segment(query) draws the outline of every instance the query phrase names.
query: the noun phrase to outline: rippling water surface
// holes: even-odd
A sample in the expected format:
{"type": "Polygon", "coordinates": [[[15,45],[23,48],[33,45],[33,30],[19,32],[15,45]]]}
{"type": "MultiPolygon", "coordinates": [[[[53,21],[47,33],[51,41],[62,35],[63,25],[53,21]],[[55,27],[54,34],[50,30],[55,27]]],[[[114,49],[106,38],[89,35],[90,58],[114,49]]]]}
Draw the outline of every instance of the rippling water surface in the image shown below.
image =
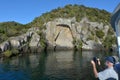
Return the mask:
{"type": "Polygon", "coordinates": [[[40,53],[34,53],[28,54],[28,53],[23,56],[17,57],[10,59],[5,60],[0,62],[0,80],[95,80],[95,78],[94,78],[91,66],[90,61],[94,56],[96,56],[103,60],[104,57],[108,55],[117,55],[114,53],[110,53],[99,51],[84,51],[81,53],[82,52],[68,51],[57,51],[55,52],[51,51],[47,51],[47,53],[44,52],[40,53]]]}

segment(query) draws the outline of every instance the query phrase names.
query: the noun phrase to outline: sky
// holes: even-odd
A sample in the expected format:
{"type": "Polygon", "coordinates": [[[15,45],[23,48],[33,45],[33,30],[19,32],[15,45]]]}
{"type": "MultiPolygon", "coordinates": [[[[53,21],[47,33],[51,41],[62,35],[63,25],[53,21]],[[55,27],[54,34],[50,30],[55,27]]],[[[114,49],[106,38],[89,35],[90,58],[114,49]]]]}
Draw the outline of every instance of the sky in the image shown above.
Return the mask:
{"type": "Polygon", "coordinates": [[[55,9],[59,7],[63,7],[68,4],[73,4],[84,5],[90,7],[101,9],[107,10],[108,12],[112,13],[113,11],[120,2],[120,0],[0,0],[0,22],[13,21],[20,22],[18,23],[26,24],[32,21],[33,19],[34,21],[34,18],[39,16],[43,14],[44,13],[51,11],[53,9],[55,9]]]}

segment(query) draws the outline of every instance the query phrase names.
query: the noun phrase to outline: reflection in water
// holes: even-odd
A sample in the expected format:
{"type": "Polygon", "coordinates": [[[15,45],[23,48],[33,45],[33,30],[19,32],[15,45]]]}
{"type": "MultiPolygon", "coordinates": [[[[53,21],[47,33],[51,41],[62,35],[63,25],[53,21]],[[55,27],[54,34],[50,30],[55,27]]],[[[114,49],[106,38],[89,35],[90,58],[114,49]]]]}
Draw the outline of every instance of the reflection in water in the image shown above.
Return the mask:
{"type": "Polygon", "coordinates": [[[8,60],[1,62],[0,67],[0,80],[95,80],[93,75],[91,67],[90,60],[95,56],[100,57],[98,58],[102,59],[107,55],[113,55],[111,54],[107,54],[103,52],[100,52],[84,51],[81,53],[82,52],[66,51],[57,51],[55,52],[51,51],[46,52],[48,53],[41,52],[43,53],[33,54],[29,54],[31,55],[26,54],[26,55],[8,60]]]}
{"type": "Polygon", "coordinates": [[[30,64],[31,68],[36,68],[39,64],[39,57],[35,55],[31,55],[29,56],[30,64]]]}

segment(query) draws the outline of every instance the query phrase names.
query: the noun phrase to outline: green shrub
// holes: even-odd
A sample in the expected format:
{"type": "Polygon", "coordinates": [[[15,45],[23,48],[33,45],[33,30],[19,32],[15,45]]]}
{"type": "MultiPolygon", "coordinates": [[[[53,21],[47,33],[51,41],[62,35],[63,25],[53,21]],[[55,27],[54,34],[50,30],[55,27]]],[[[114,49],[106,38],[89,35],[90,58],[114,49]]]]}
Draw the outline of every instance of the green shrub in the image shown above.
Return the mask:
{"type": "Polygon", "coordinates": [[[11,49],[13,50],[8,50],[3,53],[5,57],[11,57],[13,55],[18,55],[19,53],[20,52],[16,49],[11,49]]]}
{"type": "Polygon", "coordinates": [[[115,36],[113,37],[110,35],[106,36],[106,37],[103,42],[104,43],[102,43],[105,48],[111,48],[113,44],[116,44],[116,37],[115,36]]]}
{"type": "Polygon", "coordinates": [[[14,48],[14,49],[11,50],[12,54],[16,55],[20,53],[19,52],[18,50],[14,48]]]}
{"type": "Polygon", "coordinates": [[[79,40],[73,39],[73,45],[74,45],[76,49],[82,49],[83,44],[81,40],[79,40]]]}
{"type": "Polygon", "coordinates": [[[109,36],[110,35],[114,35],[114,32],[112,27],[110,27],[108,31],[109,36]]]}
{"type": "Polygon", "coordinates": [[[45,34],[42,32],[39,33],[40,37],[40,43],[42,48],[45,48],[46,46],[46,41],[45,34]]]}
{"type": "Polygon", "coordinates": [[[8,30],[6,34],[7,34],[8,37],[17,36],[19,34],[17,30],[13,29],[9,29],[11,30],[8,30]]]}
{"type": "Polygon", "coordinates": [[[7,35],[5,34],[0,34],[0,43],[1,43],[8,39],[7,35]]]}
{"type": "Polygon", "coordinates": [[[96,30],[96,36],[99,38],[103,38],[105,34],[104,33],[102,30],[96,30]]]}
{"type": "Polygon", "coordinates": [[[98,38],[96,36],[95,38],[95,42],[98,42],[98,38]]]}
{"type": "Polygon", "coordinates": [[[93,31],[91,31],[91,35],[95,36],[93,35],[95,35],[93,31]]]}
{"type": "Polygon", "coordinates": [[[45,34],[41,31],[37,32],[38,35],[40,35],[40,44],[42,48],[45,48],[46,47],[46,43],[45,34]]]}
{"type": "Polygon", "coordinates": [[[9,57],[12,56],[12,52],[9,50],[8,50],[3,53],[5,57],[9,57]]]}
{"type": "Polygon", "coordinates": [[[89,35],[87,39],[88,40],[94,40],[94,35],[89,35]]]}

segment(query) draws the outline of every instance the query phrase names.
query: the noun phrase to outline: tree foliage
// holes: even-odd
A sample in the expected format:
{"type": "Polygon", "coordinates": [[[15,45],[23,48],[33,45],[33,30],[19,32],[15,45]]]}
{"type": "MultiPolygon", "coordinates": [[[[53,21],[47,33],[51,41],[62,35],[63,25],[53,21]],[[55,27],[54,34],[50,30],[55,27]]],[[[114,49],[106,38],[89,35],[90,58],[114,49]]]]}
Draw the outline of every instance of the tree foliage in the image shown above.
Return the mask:
{"type": "Polygon", "coordinates": [[[78,40],[74,38],[73,40],[73,44],[76,50],[77,49],[79,49],[77,50],[82,49],[83,44],[81,40],[78,40]]]}
{"type": "MultiPolygon", "coordinates": [[[[110,25],[110,18],[111,14],[108,12],[104,10],[102,10],[95,8],[86,7],[83,5],[75,5],[77,4],[73,5],[69,4],[70,5],[67,5],[63,7],[58,7],[57,9],[53,9],[52,11],[44,13],[40,16],[36,17],[31,23],[27,24],[28,25],[32,27],[40,27],[41,31],[44,27],[44,24],[57,18],[68,18],[75,17],[77,21],[77,22],[81,21],[82,18],[87,17],[90,21],[102,23],[105,25],[110,25]]],[[[102,39],[104,36],[105,35],[103,31],[101,30],[99,31],[98,29],[95,33],[98,38],[102,39]]],[[[76,48],[80,48],[82,47],[82,43],[83,42],[79,41],[74,40],[73,43],[76,47],[76,48]]],[[[97,39],[95,36],[95,38],[92,36],[91,35],[88,39],[90,40],[94,40],[94,38],[97,43],[97,39]]],[[[110,28],[109,30],[110,34],[113,34],[113,30],[110,28]]],[[[41,42],[44,43],[44,39],[42,39],[41,42]]],[[[104,40],[105,42],[103,43],[106,43],[106,40],[104,40]]],[[[109,40],[111,40],[110,38],[109,40]]]]}
{"type": "Polygon", "coordinates": [[[105,34],[104,33],[102,30],[96,30],[96,36],[99,38],[103,38],[105,34]]]}
{"type": "Polygon", "coordinates": [[[111,37],[111,35],[109,35],[104,39],[103,44],[103,46],[108,49],[112,47],[113,44],[116,44],[116,40],[117,41],[115,36],[111,37]]]}
{"type": "Polygon", "coordinates": [[[45,13],[44,12],[41,16],[37,17],[30,23],[28,25],[32,26],[43,27],[43,24],[47,22],[55,19],[56,18],[67,18],[76,17],[76,19],[78,22],[84,17],[89,17],[87,18],[91,21],[99,22],[103,22],[105,24],[109,24],[110,20],[110,18],[111,14],[108,12],[104,10],[102,10],[95,8],[86,7],[82,5],[75,5],[77,4],[73,5],[69,4],[70,5],[66,5],[66,6],[62,8],[63,7],[58,7],[57,9],[53,9],[52,11],[45,13]]]}
{"type": "Polygon", "coordinates": [[[26,32],[26,30],[30,27],[26,25],[25,25],[15,22],[11,21],[13,22],[6,22],[0,23],[0,37],[1,35],[0,39],[0,43],[4,41],[10,37],[17,36],[21,34],[26,32]]]}

